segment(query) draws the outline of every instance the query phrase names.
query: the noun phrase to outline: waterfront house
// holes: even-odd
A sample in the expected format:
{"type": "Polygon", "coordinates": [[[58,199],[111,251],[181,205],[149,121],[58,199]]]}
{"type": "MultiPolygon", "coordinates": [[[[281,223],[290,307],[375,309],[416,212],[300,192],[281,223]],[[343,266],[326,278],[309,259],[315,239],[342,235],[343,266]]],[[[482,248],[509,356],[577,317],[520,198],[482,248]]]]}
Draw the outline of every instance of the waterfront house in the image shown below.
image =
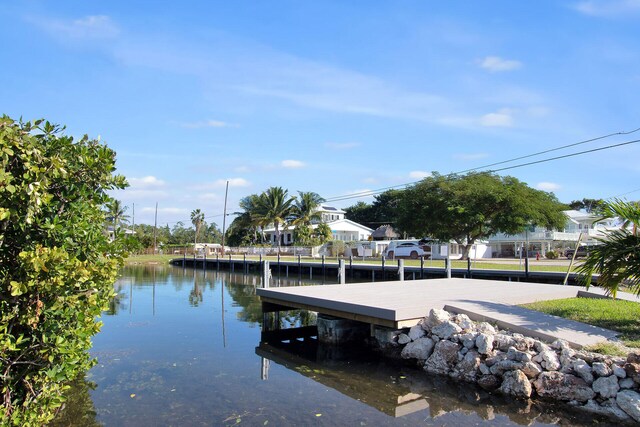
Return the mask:
{"type": "MultiPolygon", "coordinates": [[[[325,205],[321,205],[318,210],[321,214],[321,221],[310,224],[313,229],[317,228],[320,223],[325,223],[330,227],[333,240],[339,240],[348,242],[353,241],[367,240],[373,231],[372,229],[345,218],[346,212],[338,208],[325,205]]],[[[281,245],[287,246],[295,244],[294,237],[295,226],[289,225],[287,226],[281,226],[280,230],[281,240],[281,245]]],[[[276,234],[274,226],[270,226],[264,229],[264,233],[267,241],[276,245],[276,234]]]]}

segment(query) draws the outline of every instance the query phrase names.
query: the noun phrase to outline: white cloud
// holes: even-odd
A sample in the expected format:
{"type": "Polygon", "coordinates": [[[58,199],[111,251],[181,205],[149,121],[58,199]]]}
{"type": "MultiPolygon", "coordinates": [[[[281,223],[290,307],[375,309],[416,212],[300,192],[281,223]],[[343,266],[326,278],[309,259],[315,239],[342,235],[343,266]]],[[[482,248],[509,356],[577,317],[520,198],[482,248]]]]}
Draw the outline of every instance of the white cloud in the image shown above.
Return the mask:
{"type": "Polygon", "coordinates": [[[197,198],[200,200],[207,201],[217,201],[221,199],[221,198],[218,194],[214,193],[200,193],[202,194],[198,194],[197,198]]]}
{"type": "Polygon", "coordinates": [[[640,13],[640,0],[588,0],[577,3],[573,7],[578,11],[586,15],[601,17],[611,17],[624,16],[631,14],[640,13]]]}
{"type": "Polygon", "coordinates": [[[74,20],[55,20],[39,18],[32,18],[29,20],[57,37],[63,37],[80,40],[87,39],[109,39],[117,37],[120,31],[117,25],[107,15],[92,15],[74,20]]]}
{"type": "Polygon", "coordinates": [[[204,128],[235,128],[239,127],[239,125],[226,122],[218,120],[204,120],[206,121],[188,122],[181,122],[177,124],[182,127],[191,129],[204,128]]]}
{"type": "Polygon", "coordinates": [[[505,59],[495,56],[488,56],[480,61],[480,66],[483,68],[493,72],[512,71],[521,68],[522,63],[516,60],[511,60],[505,59]]]}
{"type": "Polygon", "coordinates": [[[284,160],[281,162],[281,166],[285,168],[293,169],[297,169],[305,167],[307,165],[303,162],[298,160],[284,160]]]}
{"type": "Polygon", "coordinates": [[[502,109],[494,113],[488,113],[481,117],[480,122],[481,126],[492,127],[509,127],[513,125],[512,113],[510,109],[502,109]]]}
{"type": "Polygon", "coordinates": [[[551,192],[559,190],[561,187],[559,184],[550,182],[541,182],[536,185],[537,190],[538,189],[544,191],[551,192]]]}
{"type": "Polygon", "coordinates": [[[329,142],[325,143],[325,147],[336,150],[346,150],[356,148],[360,146],[361,144],[357,142],[336,143],[334,142],[329,142]]]}
{"type": "Polygon", "coordinates": [[[131,188],[138,189],[145,189],[163,187],[165,186],[165,182],[162,180],[154,176],[147,176],[140,178],[133,177],[131,178],[127,178],[131,188]]]}
{"type": "Polygon", "coordinates": [[[409,177],[412,179],[423,179],[427,177],[431,176],[431,174],[430,172],[422,171],[412,171],[409,173],[409,177]]]}

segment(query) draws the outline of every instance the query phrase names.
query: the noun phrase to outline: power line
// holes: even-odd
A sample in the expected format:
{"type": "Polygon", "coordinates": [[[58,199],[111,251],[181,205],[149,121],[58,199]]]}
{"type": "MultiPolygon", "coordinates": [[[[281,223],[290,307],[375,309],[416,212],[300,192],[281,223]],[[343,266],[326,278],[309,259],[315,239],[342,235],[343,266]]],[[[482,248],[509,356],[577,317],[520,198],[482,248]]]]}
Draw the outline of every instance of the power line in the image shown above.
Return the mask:
{"type": "MultiPolygon", "coordinates": [[[[447,176],[452,176],[485,168],[528,158],[555,151],[619,135],[625,135],[637,132],[640,128],[631,131],[614,133],[547,150],[519,157],[474,168],[448,174],[447,176]]],[[[546,159],[533,162],[529,162],[498,169],[489,170],[486,172],[497,172],[521,167],[560,159],[603,150],[631,144],[639,142],[640,140],[635,140],[622,143],[599,148],[546,159]]],[[[391,189],[400,188],[419,183],[419,180],[411,182],[368,191],[333,197],[326,200],[328,202],[332,202],[376,195],[391,189]]]]}

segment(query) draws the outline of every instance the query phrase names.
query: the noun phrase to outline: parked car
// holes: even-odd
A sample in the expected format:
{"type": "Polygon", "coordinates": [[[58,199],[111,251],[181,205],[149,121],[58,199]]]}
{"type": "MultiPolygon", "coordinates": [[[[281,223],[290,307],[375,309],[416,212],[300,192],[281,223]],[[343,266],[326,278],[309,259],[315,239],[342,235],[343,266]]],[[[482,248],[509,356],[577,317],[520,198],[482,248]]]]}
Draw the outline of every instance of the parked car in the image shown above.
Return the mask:
{"type": "Polygon", "coordinates": [[[387,248],[385,252],[385,257],[392,259],[402,257],[409,257],[412,259],[416,259],[422,256],[426,256],[430,255],[423,248],[418,241],[392,241],[387,248]]]}
{"type": "Polygon", "coordinates": [[[585,257],[588,256],[589,252],[591,248],[588,246],[582,245],[577,248],[577,250],[572,248],[566,250],[564,254],[568,259],[572,259],[574,255],[574,251],[575,253],[575,258],[585,257]]]}

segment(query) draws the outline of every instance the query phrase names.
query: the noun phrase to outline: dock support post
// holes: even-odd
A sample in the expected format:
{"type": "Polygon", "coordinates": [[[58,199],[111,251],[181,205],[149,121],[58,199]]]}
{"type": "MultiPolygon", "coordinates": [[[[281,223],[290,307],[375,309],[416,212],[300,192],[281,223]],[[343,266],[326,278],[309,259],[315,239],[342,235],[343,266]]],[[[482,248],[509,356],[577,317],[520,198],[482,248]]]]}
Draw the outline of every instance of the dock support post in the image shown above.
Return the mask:
{"type": "Polygon", "coordinates": [[[468,278],[472,278],[471,269],[471,260],[468,256],[467,261],[467,270],[468,278]]]}
{"type": "Polygon", "coordinates": [[[323,283],[326,277],[325,260],[325,255],[322,255],[322,265],[323,283]]]}
{"type": "Polygon", "coordinates": [[[383,255],[381,259],[382,275],[382,281],[384,281],[386,280],[385,269],[385,256],[383,255]]]}
{"type": "Polygon", "coordinates": [[[277,260],[278,276],[279,278],[280,276],[280,250],[278,247],[277,260]]]}
{"type": "Polygon", "coordinates": [[[529,279],[529,263],[528,252],[527,255],[525,258],[525,278],[529,279]]]}
{"type": "Polygon", "coordinates": [[[186,267],[186,247],[183,253],[183,260],[182,265],[184,270],[186,267]]]}
{"type": "Polygon", "coordinates": [[[246,254],[247,253],[243,254],[243,273],[246,274],[248,273],[247,269],[247,265],[246,254]]]}
{"type": "Polygon", "coordinates": [[[206,248],[205,251],[203,261],[203,270],[206,270],[207,259],[206,256],[206,248]]]}
{"type": "Polygon", "coordinates": [[[451,261],[448,255],[447,256],[445,259],[445,263],[446,277],[450,279],[451,277],[451,261]]]}
{"type": "Polygon", "coordinates": [[[354,256],[350,255],[349,260],[349,270],[351,278],[353,279],[353,274],[354,276],[353,269],[353,257],[354,256]]]}
{"type": "Polygon", "coordinates": [[[235,268],[235,266],[232,261],[232,256],[233,255],[229,254],[229,259],[230,271],[233,272],[234,272],[235,268]]]}
{"type": "Polygon", "coordinates": [[[346,282],[346,274],[345,263],[344,259],[340,259],[339,262],[339,267],[338,271],[339,281],[340,284],[345,284],[346,282]]]}
{"type": "Polygon", "coordinates": [[[219,259],[219,255],[220,254],[216,253],[216,268],[218,272],[220,269],[219,259]]]}
{"type": "Polygon", "coordinates": [[[298,261],[299,278],[300,280],[302,275],[301,262],[301,255],[299,254],[297,255],[298,261]]]}
{"type": "Polygon", "coordinates": [[[421,256],[420,259],[420,279],[424,279],[424,256],[421,256]]]}
{"type": "Polygon", "coordinates": [[[400,281],[404,281],[405,280],[404,275],[404,260],[402,259],[398,259],[398,276],[400,281]]]}
{"type": "Polygon", "coordinates": [[[262,287],[265,288],[269,288],[270,280],[270,276],[271,274],[268,260],[263,261],[265,262],[261,262],[262,268],[262,287]]]}

